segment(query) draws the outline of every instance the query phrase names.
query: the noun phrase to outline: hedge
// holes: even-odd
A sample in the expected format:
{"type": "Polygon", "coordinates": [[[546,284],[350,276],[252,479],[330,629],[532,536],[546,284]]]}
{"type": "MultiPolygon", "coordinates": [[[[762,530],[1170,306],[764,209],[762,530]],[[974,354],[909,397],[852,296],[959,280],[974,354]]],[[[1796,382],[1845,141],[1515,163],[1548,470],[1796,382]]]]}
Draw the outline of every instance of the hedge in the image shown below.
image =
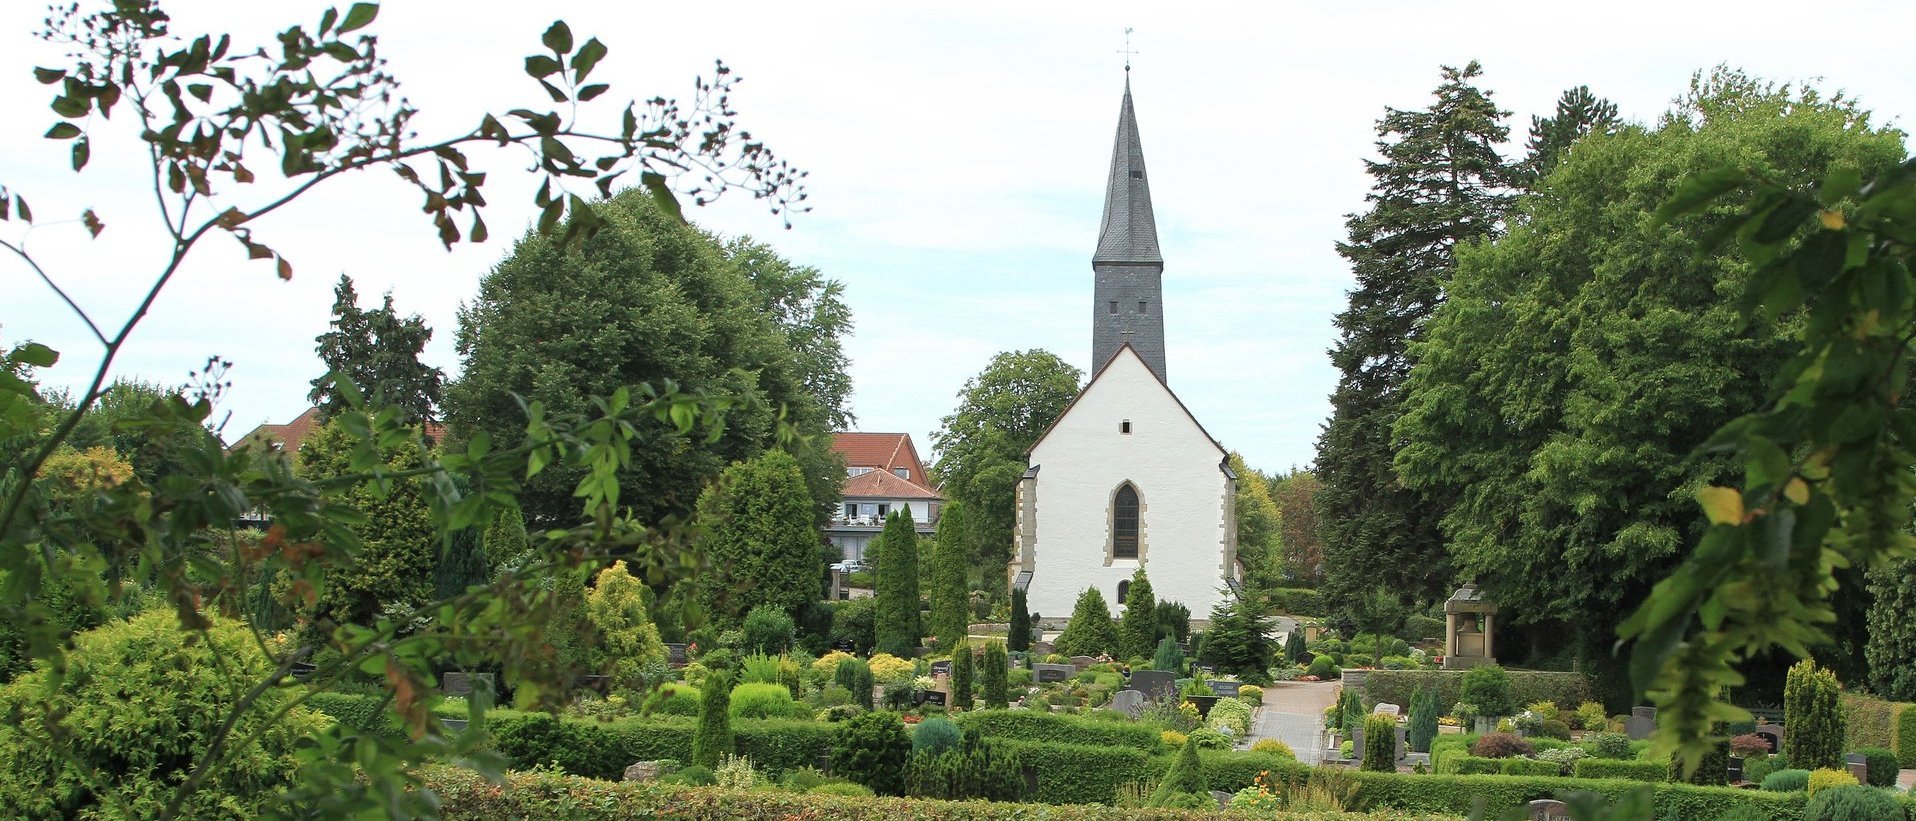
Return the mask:
{"type": "Polygon", "coordinates": [[[1508,758],[1502,760],[1501,773],[1507,775],[1532,776],[1559,776],[1563,774],[1562,765],[1556,762],[1525,758],[1508,758]]]}
{"type": "MultiPolygon", "coordinates": [[[[1217,813],[1185,810],[1126,808],[1091,805],[1052,807],[978,801],[956,802],[918,799],[802,795],[773,791],[747,791],[646,783],[605,782],[548,772],[509,772],[503,789],[466,770],[433,766],[420,771],[426,785],[440,796],[442,816],[450,821],[496,821],[515,818],[619,819],[652,818],[674,821],[783,821],[799,817],[813,821],[862,821],[873,817],[892,821],[1026,821],[1039,818],[1055,821],[1180,821],[1218,817],[1217,813]]],[[[1312,813],[1312,821],[1445,821],[1455,816],[1412,812],[1374,811],[1368,814],[1312,813]]]]}
{"type": "MultiPolygon", "coordinates": [[[[1537,799],[1553,798],[1567,790],[1599,793],[1611,800],[1644,787],[1643,782],[1619,779],[1583,779],[1560,777],[1495,775],[1415,775],[1353,771],[1349,774],[1360,784],[1356,797],[1368,807],[1414,812],[1469,815],[1480,798],[1484,802],[1481,817],[1493,817],[1537,799]]],[[[1779,793],[1668,783],[1652,785],[1657,818],[1715,819],[1742,807],[1740,819],[1768,818],[1777,821],[1797,821],[1803,817],[1806,796],[1802,793],[1779,793]]]]}
{"type": "MultiPolygon", "coordinates": [[[[1461,685],[1464,671],[1442,670],[1372,670],[1367,673],[1362,685],[1368,702],[1408,705],[1415,688],[1421,684],[1435,687],[1439,695],[1440,709],[1446,711],[1461,699],[1461,685]]],[[[1582,673],[1516,670],[1507,670],[1513,700],[1520,705],[1545,700],[1554,701],[1560,708],[1573,709],[1582,702],[1595,700],[1589,678],[1582,673]]]]}
{"type": "MultiPolygon", "coordinates": [[[[602,722],[554,718],[544,714],[497,711],[488,715],[487,726],[499,750],[516,769],[556,763],[566,773],[610,780],[621,779],[625,768],[636,761],[690,758],[694,720],[681,717],[659,717],[602,722]]],[[[798,767],[816,766],[820,756],[828,753],[836,725],[810,721],[774,720],[740,720],[732,722],[737,751],[774,776],[798,767]]]]}
{"type": "Polygon", "coordinates": [[[1278,612],[1288,615],[1325,616],[1329,614],[1328,602],[1322,591],[1306,588],[1279,588],[1271,591],[1268,595],[1270,606],[1278,612]]]}
{"type": "MultiPolygon", "coordinates": [[[[407,734],[386,698],[368,695],[327,692],[317,692],[308,697],[305,705],[327,715],[341,724],[361,731],[396,739],[406,739],[407,734]]],[[[432,711],[440,718],[466,719],[467,714],[464,708],[442,705],[432,711]]]]}
{"type": "Polygon", "coordinates": [[[1603,779],[1623,779],[1652,783],[1667,782],[1671,780],[1670,764],[1652,760],[1625,760],[1586,758],[1577,760],[1573,765],[1573,775],[1578,778],[1603,779]]]}
{"type": "Polygon", "coordinates": [[[1075,716],[1028,710],[983,710],[961,713],[953,719],[962,729],[976,727],[983,736],[1029,742],[1046,742],[1079,745],[1127,747],[1150,753],[1158,753],[1164,745],[1157,729],[1139,724],[1092,720],[1075,716]]]}
{"type": "Polygon", "coordinates": [[[1154,757],[1134,748],[1119,746],[1094,746],[999,739],[999,743],[1020,755],[1024,763],[1037,771],[1038,792],[1029,798],[1033,801],[1050,804],[1108,804],[1114,800],[1119,786],[1128,782],[1160,777],[1169,766],[1169,758],[1165,756],[1154,757]]]}
{"type": "Polygon", "coordinates": [[[1896,743],[1890,748],[1895,750],[1900,761],[1907,762],[1916,762],[1916,709],[1910,709],[1906,706],[1900,713],[1897,719],[1896,743]]]}
{"type": "Polygon", "coordinates": [[[1901,731],[1909,713],[1910,704],[1888,701],[1860,694],[1845,692],[1840,695],[1840,706],[1846,720],[1845,751],[1853,751],[1868,747],[1896,750],[1905,734],[1901,731]]]}
{"type": "Polygon", "coordinates": [[[1503,772],[1503,760],[1469,755],[1466,751],[1447,751],[1448,754],[1434,761],[1433,772],[1446,775],[1497,774],[1503,772]]]}

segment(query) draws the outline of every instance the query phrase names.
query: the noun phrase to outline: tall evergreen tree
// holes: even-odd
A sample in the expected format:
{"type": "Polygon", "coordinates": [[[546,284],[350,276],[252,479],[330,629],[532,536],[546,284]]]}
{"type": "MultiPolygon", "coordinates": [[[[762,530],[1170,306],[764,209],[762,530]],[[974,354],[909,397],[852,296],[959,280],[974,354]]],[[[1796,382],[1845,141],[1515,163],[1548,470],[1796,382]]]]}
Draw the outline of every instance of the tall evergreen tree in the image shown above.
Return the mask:
{"type": "Polygon", "coordinates": [[[1533,117],[1526,146],[1528,154],[1518,168],[1521,181],[1533,191],[1537,182],[1555,168],[1572,144],[1590,133],[1608,133],[1620,124],[1616,103],[1595,96],[1587,85],[1565,90],[1557,102],[1554,117],[1533,117]]]}
{"type": "Polygon", "coordinates": [[[701,694],[699,720],[693,736],[691,764],[713,769],[718,766],[721,756],[734,753],[735,737],[729,722],[730,694],[733,687],[733,677],[726,671],[715,671],[706,678],[701,694]]]}
{"type": "Polygon", "coordinates": [[[876,570],[875,595],[877,601],[876,650],[909,659],[921,639],[917,547],[918,538],[907,506],[891,512],[878,539],[879,553],[876,570]]]}
{"type": "Polygon", "coordinates": [[[1011,594],[1011,611],[1007,641],[1007,649],[1011,651],[1029,651],[1031,643],[1032,624],[1027,604],[1027,592],[1022,589],[1014,589],[1011,594]]]}
{"type": "Polygon", "coordinates": [[[953,501],[946,504],[940,518],[931,551],[930,578],[926,586],[929,603],[929,615],[926,631],[936,637],[940,648],[950,648],[962,643],[969,624],[968,611],[969,598],[966,575],[969,562],[969,548],[966,513],[962,502],[953,501]]]}
{"type": "Polygon", "coordinates": [[[435,567],[434,574],[435,597],[442,599],[462,594],[469,586],[485,584],[491,580],[491,569],[484,551],[481,534],[474,528],[465,528],[454,533],[435,567]]]}
{"type": "Polygon", "coordinates": [[[982,683],[986,708],[1002,708],[1008,707],[1008,654],[1003,644],[994,641],[986,644],[982,664],[982,683]]]}
{"type": "Polygon", "coordinates": [[[1482,69],[1474,60],[1462,69],[1446,66],[1434,103],[1426,110],[1388,109],[1377,125],[1379,161],[1365,161],[1374,183],[1368,212],[1348,218],[1349,239],[1336,248],[1351,264],[1356,281],[1346,309],[1334,320],[1341,334],[1330,356],[1342,375],[1332,397],[1333,415],[1320,436],[1315,467],[1323,486],[1318,496],[1328,587],[1334,597],[1383,584],[1411,599],[1435,599],[1451,579],[1438,526],[1445,504],[1402,486],[1393,467],[1392,426],[1402,412],[1402,386],[1414,362],[1410,347],[1421,337],[1424,321],[1442,301],[1457,245],[1494,237],[1509,200],[1513,173],[1496,151],[1509,135],[1502,111],[1474,84],[1482,69]]]}
{"type": "Polygon", "coordinates": [[[1057,652],[1064,655],[1101,656],[1117,650],[1117,635],[1106,601],[1096,587],[1087,587],[1076,601],[1074,610],[1065,628],[1053,644],[1057,652]]]}
{"type": "Polygon", "coordinates": [[[963,710],[971,710],[973,705],[974,654],[969,644],[960,641],[954,648],[951,670],[950,683],[953,706],[963,710]]]}
{"type": "Polygon", "coordinates": [[[1222,673],[1233,675],[1246,682],[1261,685],[1270,683],[1269,670],[1273,663],[1278,646],[1269,636],[1270,624],[1259,612],[1255,605],[1241,597],[1232,595],[1220,600],[1211,614],[1211,624],[1198,651],[1200,663],[1207,664],[1222,673]]]}
{"type": "Polygon", "coordinates": [[[1134,574],[1125,597],[1125,611],[1121,616],[1118,632],[1117,658],[1126,660],[1151,657],[1156,642],[1157,624],[1156,601],[1149,581],[1143,568],[1139,568],[1134,574]]]}
{"type": "Polygon", "coordinates": [[[402,318],[396,312],[391,292],[386,293],[380,309],[360,310],[352,280],[343,273],[336,287],[331,330],[316,337],[318,354],[329,371],[313,381],[309,400],[320,407],[323,415],[329,416],[346,406],[330,375],[343,374],[372,405],[397,407],[412,421],[436,420],[446,378],[441,369],[425,365],[418,359],[434,333],[417,314],[402,318]]]}
{"type": "Polygon", "coordinates": [[[507,507],[496,514],[484,533],[482,543],[483,553],[493,572],[521,569],[531,560],[529,539],[524,518],[517,507],[507,507]]]}
{"type": "Polygon", "coordinates": [[[799,461],[782,450],[770,450],[760,457],[728,467],[717,482],[700,495],[696,517],[702,528],[700,544],[712,567],[702,576],[698,594],[707,614],[725,627],[737,626],[753,606],[771,604],[789,616],[821,598],[823,572],[817,548],[821,537],[814,525],[809,493],[799,461]]]}

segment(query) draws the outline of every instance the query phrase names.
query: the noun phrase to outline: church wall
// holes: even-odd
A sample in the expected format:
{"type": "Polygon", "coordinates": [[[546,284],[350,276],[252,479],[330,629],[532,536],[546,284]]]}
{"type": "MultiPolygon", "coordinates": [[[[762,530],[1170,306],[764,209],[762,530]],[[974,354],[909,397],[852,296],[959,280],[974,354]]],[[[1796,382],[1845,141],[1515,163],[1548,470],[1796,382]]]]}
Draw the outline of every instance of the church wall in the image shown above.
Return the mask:
{"type": "Polygon", "coordinates": [[[1096,585],[1116,615],[1122,603],[1116,597],[1117,583],[1128,580],[1142,561],[1158,599],[1183,602],[1197,619],[1207,618],[1225,583],[1222,574],[1231,533],[1228,515],[1229,480],[1219,466],[1224,455],[1136,356],[1127,350],[1108,366],[1031,454],[1030,463],[1042,467],[1031,487],[1033,523],[1021,523],[1021,531],[1036,532],[1031,544],[1034,577],[1028,593],[1030,609],[1053,621],[1069,615],[1082,589],[1096,585]],[[1140,559],[1110,559],[1111,499],[1120,483],[1129,480],[1140,492],[1140,559]],[[1130,419],[1133,433],[1121,434],[1121,421],[1130,419]]]}

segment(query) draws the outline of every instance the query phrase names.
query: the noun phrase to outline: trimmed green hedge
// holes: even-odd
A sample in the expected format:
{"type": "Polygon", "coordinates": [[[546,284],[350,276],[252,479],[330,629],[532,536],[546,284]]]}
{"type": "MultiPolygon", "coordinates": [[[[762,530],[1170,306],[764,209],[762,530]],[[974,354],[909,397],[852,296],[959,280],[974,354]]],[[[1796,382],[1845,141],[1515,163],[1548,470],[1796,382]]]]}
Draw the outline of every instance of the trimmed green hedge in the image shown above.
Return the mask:
{"type": "Polygon", "coordinates": [[[1510,758],[1502,760],[1501,773],[1507,775],[1556,777],[1563,774],[1562,765],[1556,762],[1523,758],[1510,758]]]}
{"type": "MultiPolygon", "coordinates": [[[[552,773],[509,773],[502,789],[465,770],[432,766],[421,771],[425,784],[441,796],[443,817],[452,821],[496,821],[523,818],[560,818],[602,821],[647,818],[675,821],[782,821],[801,817],[810,821],[862,821],[873,818],[902,821],[1028,821],[1033,818],[1054,821],[1190,821],[1217,817],[1216,813],[1184,810],[1127,808],[1092,805],[1053,807],[977,801],[955,802],[918,799],[802,795],[773,791],[747,791],[646,783],[605,782],[552,773]]],[[[1314,821],[1448,821],[1456,816],[1382,810],[1363,815],[1327,813],[1310,815],[1314,821]]]]}
{"type": "MultiPolygon", "coordinates": [[[[1642,782],[1618,779],[1582,779],[1557,777],[1493,775],[1413,775],[1354,771],[1350,774],[1361,784],[1356,797],[1368,807],[1404,811],[1466,815],[1472,812],[1474,803],[1481,798],[1484,802],[1482,817],[1494,817],[1540,798],[1553,798],[1565,791],[1595,792],[1612,800],[1645,786],[1642,782]]],[[[1798,821],[1803,815],[1806,797],[1803,793],[1778,793],[1667,783],[1652,785],[1655,796],[1655,810],[1657,818],[1716,819],[1742,807],[1740,819],[1767,818],[1776,821],[1798,821]]]]}
{"type": "Polygon", "coordinates": [[[1574,777],[1597,779],[1623,779],[1654,783],[1667,782],[1671,780],[1670,766],[1664,762],[1645,760],[1625,760],[1586,758],[1575,762],[1573,766],[1574,777]]]}
{"type": "Polygon", "coordinates": [[[1895,750],[1900,761],[1909,762],[1916,762],[1916,710],[1906,707],[1898,716],[1896,724],[1897,729],[1895,743],[1890,748],[1895,750]]]}
{"type": "Polygon", "coordinates": [[[1446,751],[1450,753],[1436,761],[1432,770],[1438,774],[1455,775],[1482,774],[1497,774],[1503,771],[1503,760],[1469,755],[1465,752],[1455,751],[1446,751]]]}
{"type": "Polygon", "coordinates": [[[1027,710],[982,710],[958,714],[953,720],[962,728],[977,728],[983,736],[1029,742],[1047,742],[1078,745],[1127,747],[1153,754],[1160,752],[1164,746],[1159,731],[1144,725],[1085,719],[1077,716],[1027,710]]]}
{"type": "MultiPolygon", "coordinates": [[[[1413,691],[1421,684],[1433,686],[1438,690],[1441,709],[1447,710],[1461,699],[1461,687],[1464,671],[1440,670],[1373,670],[1366,674],[1363,686],[1368,703],[1385,702],[1408,706],[1413,691]]],[[[1515,670],[1506,670],[1510,680],[1513,700],[1521,705],[1543,700],[1553,700],[1560,708],[1573,709],[1584,701],[1595,700],[1589,678],[1582,673],[1515,670]]]]}
{"type": "Polygon", "coordinates": [[[1160,777],[1169,766],[1169,757],[1154,757],[1134,748],[1118,746],[1095,746],[1000,739],[998,743],[1019,754],[1024,763],[1037,771],[1038,790],[1031,800],[1049,804],[1108,804],[1114,801],[1119,786],[1127,782],[1160,777]]]}
{"type": "MultiPolygon", "coordinates": [[[[341,724],[361,731],[396,739],[407,738],[407,733],[385,699],[370,695],[317,692],[308,697],[305,705],[329,716],[341,724]]],[[[442,718],[464,719],[468,716],[463,708],[442,705],[434,709],[434,714],[442,718]]]]}
{"type": "MultiPolygon", "coordinates": [[[[489,715],[486,723],[498,749],[516,769],[554,763],[569,774],[612,780],[621,778],[626,767],[636,761],[663,759],[689,760],[695,721],[685,717],[659,717],[602,722],[559,719],[544,714],[497,711],[489,715]]],[[[819,757],[828,753],[836,725],[809,721],[771,720],[739,720],[732,722],[738,752],[775,776],[795,767],[816,766],[819,757]]]]}
{"type": "Polygon", "coordinates": [[[1884,700],[1852,692],[1845,692],[1840,695],[1840,706],[1846,720],[1845,750],[1850,752],[1867,746],[1895,750],[1898,734],[1898,721],[1908,705],[1884,700]]]}

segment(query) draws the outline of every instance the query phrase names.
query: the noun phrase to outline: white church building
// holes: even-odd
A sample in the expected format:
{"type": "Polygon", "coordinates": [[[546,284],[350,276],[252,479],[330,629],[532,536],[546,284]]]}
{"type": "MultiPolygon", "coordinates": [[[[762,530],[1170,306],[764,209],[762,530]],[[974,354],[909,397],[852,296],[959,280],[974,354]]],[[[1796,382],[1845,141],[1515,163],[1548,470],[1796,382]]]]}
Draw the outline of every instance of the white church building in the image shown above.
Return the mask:
{"type": "Polygon", "coordinates": [[[1099,589],[1115,614],[1119,613],[1133,573],[1143,567],[1158,600],[1183,603],[1199,621],[1237,585],[1235,506],[1236,478],[1227,465],[1227,455],[1171,390],[1166,378],[1161,279],[1163,267],[1128,78],[1116,138],[1099,241],[1094,257],[1093,344],[1094,377],[1027,453],[1028,469],[1018,485],[1013,557],[1006,571],[1012,586],[1026,590],[1028,607],[1050,625],[1064,621],[1087,586],[1099,589]]]}

